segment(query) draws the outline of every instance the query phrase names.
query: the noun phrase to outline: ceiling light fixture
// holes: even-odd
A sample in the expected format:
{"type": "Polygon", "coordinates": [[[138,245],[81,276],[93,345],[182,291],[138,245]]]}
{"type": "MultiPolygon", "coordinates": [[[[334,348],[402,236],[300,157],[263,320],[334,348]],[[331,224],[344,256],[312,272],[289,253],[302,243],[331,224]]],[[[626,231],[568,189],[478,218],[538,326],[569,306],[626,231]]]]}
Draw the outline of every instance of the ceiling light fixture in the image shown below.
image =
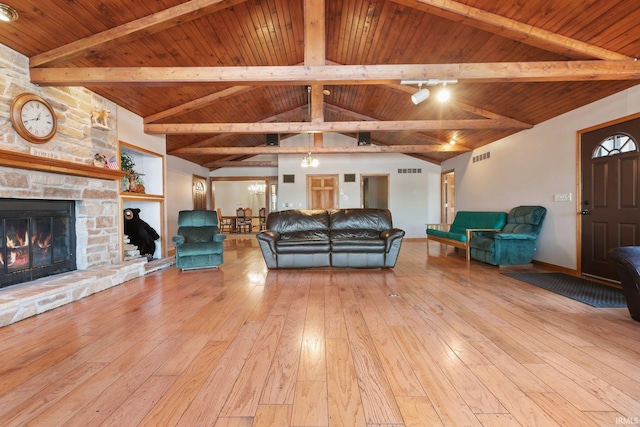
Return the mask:
{"type": "Polygon", "coordinates": [[[10,22],[14,21],[18,19],[18,12],[13,8],[12,7],[5,4],[0,3],[0,21],[6,22],[10,22]]]}
{"type": "Polygon", "coordinates": [[[416,105],[424,101],[429,98],[431,92],[427,89],[422,89],[422,83],[419,83],[418,89],[419,88],[418,92],[414,93],[411,97],[412,102],[416,105]]]}
{"type": "Polygon", "coordinates": [[[417,84],[419,90],[411,96],[412,102],[417,105],[429,98],[431,92],[427,89],[422,89],[422,85],[429,86],[436,86],[442,84],[443,88],[438,92],[438,99],[443,102],[450,98],[450,93],[446,86],[448,84],[453,84],[457,83],[457,79],[430,79],[426,80],[413,80],[401,81],[401,84],[406,85],[413,85],[417,84]]]}
{"type": "Polygon", "coordinates": [[[303,158],[301,162],[301,167],[305,168],[308,167],[316,167],[320,164],[317,158],[315,160],[312,156],[310,151],[309,151],[307,156],[303,157],[303,158]]]}
{"type": "Polygon", "coordinates": [[[446,82],[437,94],[437,99],[441,102],[445,102],[449,100],[451,96],[451,95],[450,91],[446,88],[446,82]]]}

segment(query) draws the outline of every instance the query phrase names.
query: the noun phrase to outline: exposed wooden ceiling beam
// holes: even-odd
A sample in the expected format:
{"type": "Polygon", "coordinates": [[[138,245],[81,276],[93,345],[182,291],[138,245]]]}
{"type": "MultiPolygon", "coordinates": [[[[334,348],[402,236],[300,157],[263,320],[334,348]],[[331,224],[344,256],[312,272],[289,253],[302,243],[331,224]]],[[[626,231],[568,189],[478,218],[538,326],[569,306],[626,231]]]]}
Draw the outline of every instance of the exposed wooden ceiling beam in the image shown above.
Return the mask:
{"type": "Polygon", "coordinates": [[[34,56],[30,58],[30,66],[35,67],[67,61],[87,56],[96,51],[153,34],[220,10],[245,2],[247,0],[192,0],[124,24],[34,56]]]}
{"type": "MultiPolygon", "coordinates": [[[[326,104],[325,107],[328,111],[332,111],[337,113],[349,117],[353,121],[378,121],[378,119],[373,117],[368,116],[330,104],[326,104]]],[[[433,137],[433,136],[424,134],[419,132],[411,132],[421,141],[427,141],[433,144],[445,144],[449,141],[443,141],[433,137]]]]}
{"type": "MultiPolygon", "coordinates": [[[[224,140],[234,136],[230,134],[218,134],[198,141],[187,146],[188,147],[200,147],[209,146],[215,144],[224,144],[224,140]]],[[[295,114],[300,114],[300,108],[306,108],[306,106],[291,110],[275,115],[271,116],[260,121],[257,123],[266,123],[282,121],[286,121],[288,117],[290,117],[295,114]]],[[[280,138],[283,139],[287,137],[280,133],[280,138]]]]}
{"type": "Polygon", "coordinates": [[[207,106],[226,97],[234,96],[256,89],[256,86],[234,86],[188,102],[144,118],[144,123],[152,123],[156,121],[188,113],[207,106]]]}
{"type": "Polygon", "coordinates": [[[451,0],[391,0],[397,3],[428,13],[480,29],[548,51],[558,53],[570,57],[581,57],[611,60],[625,60],[634,59],[625,55],[554,33],[517,21],[451,0]]]}
{"type": "Polygon", "coordinates": [[[42,86],[163,86],[210,83],[228,84],[232,83],[272,85],[309,85],[314,83],[351,85],[356,84],[393,84],[402,80],[453,79],[469,82],[532,82],[618,80],[640,80],[640,61],[622,61],[594,60],[588,61],[501,62],[494,63],[428,64],[289,66],[224,67],[116,67],[94,68],[31,68],[31,81],[42,86]]]}
{"type": "Polygon", "coordinates": [[[356,121],[311,123],[307,122],[280,122],[262,123],[258,122],[244,123],[186,123],[148,124],[144,125],[144,133],[155,134],[196,134],[219,133],[251,134],[262,133],[301,133],[379,131],[408,131],[488,129],[525,129],[533,127],[515,120],[507,119],[492,120],[488,119],[473,119],[471,120],[426,120],[404,121],[356,121]]]}
{"type": "Polygon", "coordinates": [[[415,153],[413,154],[436,152],[463,152],[470,151],[468,148],[457,145],[447,145],[391,145],[387,146],[380,145],[358,146],[328,146],[319,147],[315,146],[307,147],[284,147],[280,146],[272,147],[265,146],[251,147],[211,147],[189,148],[180,148],[172,151],[172,155],[185,154],[212,155],[224,155],[237,154],[248,155],[271,154],[306,154],[310,152],[314,154],[364,153],[415,153]]]}
{"type": "Polygon", "coordinates": [[[215,161],[206,163],[201,166],[209,168],[232,167],[278,167],[278,160],[274,161],[215,161]]]}

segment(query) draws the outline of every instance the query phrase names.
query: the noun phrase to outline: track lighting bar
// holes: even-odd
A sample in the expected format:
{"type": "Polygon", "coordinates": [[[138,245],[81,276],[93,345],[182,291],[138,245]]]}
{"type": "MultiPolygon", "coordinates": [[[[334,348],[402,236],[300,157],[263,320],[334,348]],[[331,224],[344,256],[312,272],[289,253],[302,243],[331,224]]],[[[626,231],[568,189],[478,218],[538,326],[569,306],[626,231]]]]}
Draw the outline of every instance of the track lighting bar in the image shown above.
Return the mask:
{"type": "Polygon", "coordinates": [[[455,84],[459,81],[456,79],[430,79],[426,80],[404,80],[400,82],[403,85],[415,85],[436,86],[442,84],[444,85],[449,84],[455,84]]]}

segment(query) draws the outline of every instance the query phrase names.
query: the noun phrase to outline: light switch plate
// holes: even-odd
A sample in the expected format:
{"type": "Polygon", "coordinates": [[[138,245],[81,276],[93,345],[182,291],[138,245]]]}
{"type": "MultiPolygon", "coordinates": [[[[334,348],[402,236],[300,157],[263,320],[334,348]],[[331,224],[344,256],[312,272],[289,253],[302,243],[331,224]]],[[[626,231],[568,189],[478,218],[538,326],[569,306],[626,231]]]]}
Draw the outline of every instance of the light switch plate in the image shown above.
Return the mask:
{"type": "Polygon", "coordinates": [[[554,202],[564,202],[571,201],[572,199],[572,194],[570,193],[557,193],[559,194],[554,194],[554,202]]]}

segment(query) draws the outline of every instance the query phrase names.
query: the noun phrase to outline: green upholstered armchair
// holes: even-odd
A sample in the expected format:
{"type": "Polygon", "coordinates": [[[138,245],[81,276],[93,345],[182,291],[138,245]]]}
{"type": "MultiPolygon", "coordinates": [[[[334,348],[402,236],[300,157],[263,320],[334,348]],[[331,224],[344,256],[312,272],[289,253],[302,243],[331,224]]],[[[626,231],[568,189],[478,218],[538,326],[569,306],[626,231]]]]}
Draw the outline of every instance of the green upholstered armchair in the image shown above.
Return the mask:
{"type": "Polygon", "coordinates": [[[190,211],[180,211],[178,218],[178,235],[174,236],[172,240],[176,243],[176,266],[181,269],[216,268],[223,263],[223,240],[227,237],[219,232],[217,212],[208,210],[192,210],[190,211]]]}
{"type": "Polygon", "coordinates": [[[471,258],[494,265],[515,265],[531,263],[536,248],[536,244],[546,213],[546,208],[539,206],[519,206],[511,210],[507,218],[507,222],[500,232],[491,232],[483,231],[474,233],[469,243],[471,258]]]}

